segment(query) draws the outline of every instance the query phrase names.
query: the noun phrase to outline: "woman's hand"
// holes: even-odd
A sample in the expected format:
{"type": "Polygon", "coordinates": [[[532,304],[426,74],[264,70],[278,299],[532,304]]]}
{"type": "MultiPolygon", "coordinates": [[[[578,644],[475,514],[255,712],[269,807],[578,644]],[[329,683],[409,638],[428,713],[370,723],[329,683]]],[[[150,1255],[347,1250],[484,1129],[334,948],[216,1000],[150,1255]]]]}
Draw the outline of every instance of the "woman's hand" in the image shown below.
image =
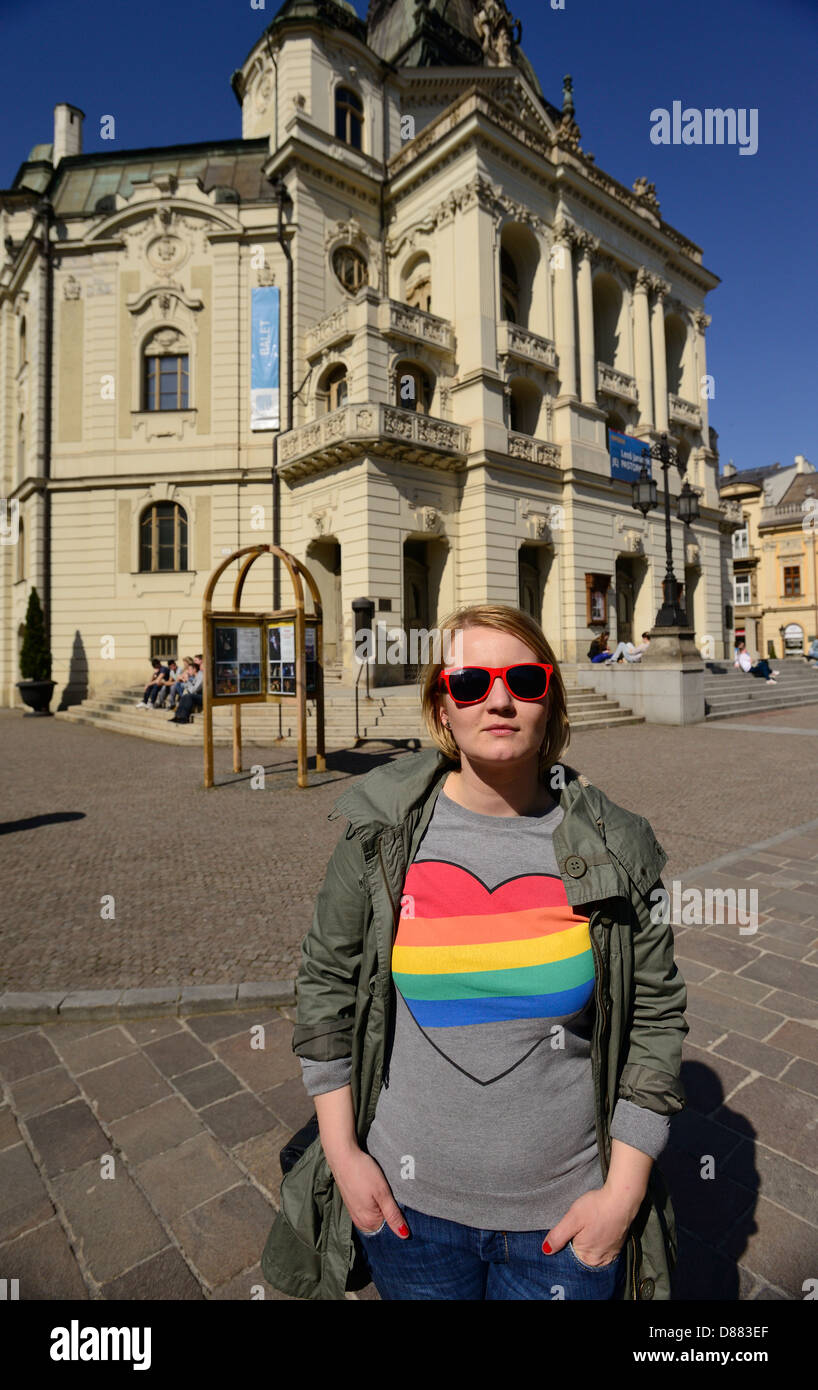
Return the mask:
{"type": "Polygon", "coordinates": [[[582,1262],[589,1265],[604,1265],[613,1262],[623,1246],[633,1215],[624,1202],[602,1188],[587,1192],[576,1200],[556,1225],[549,1229],[546,1243],[551,1249],[544,1253],[555,1253],[572,1240],[575,1253],[582,1262]]]}
{"type": "Polygon", "coordinates": [[[409,1233],[403,1214],[394,1197],[381,1168],[370,1155],[358,1148],[349,1151],[330,1165],[343,1200],[355,1226],[368,1233],[375,1233],[384,1221],[398,1235],[405,1239],[409,1233]]]}

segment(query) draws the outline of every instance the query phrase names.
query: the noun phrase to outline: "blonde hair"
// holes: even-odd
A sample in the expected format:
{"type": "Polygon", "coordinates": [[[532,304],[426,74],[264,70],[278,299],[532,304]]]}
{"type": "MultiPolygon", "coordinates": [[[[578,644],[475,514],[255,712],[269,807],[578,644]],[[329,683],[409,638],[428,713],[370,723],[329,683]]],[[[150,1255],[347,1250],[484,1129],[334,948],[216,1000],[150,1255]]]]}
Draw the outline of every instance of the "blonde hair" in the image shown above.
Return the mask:
{"type": "MultiPolygon", "coordinates": [[[[436,628],[442,637],[435,654],[444,656],[448,646],[446,634],[477,627],[483,627],[510,634],[522,640],[535,654],[537,660],[554,666],[549,686],[550,711],[545,738],[540,750],[540,776],[559,760],[571,739],[564,683],[554,654],[540,625],[521,609],[501,604],[477,604],[462,607],[449,614],[436,628]]],[[[437,681],[446,661],[430,659],[421,669],[419,676],[422,715],[427,730],[435,746],[452,761],[460,763],[460,751],[450,730],[441,723],[437,681]]]]}

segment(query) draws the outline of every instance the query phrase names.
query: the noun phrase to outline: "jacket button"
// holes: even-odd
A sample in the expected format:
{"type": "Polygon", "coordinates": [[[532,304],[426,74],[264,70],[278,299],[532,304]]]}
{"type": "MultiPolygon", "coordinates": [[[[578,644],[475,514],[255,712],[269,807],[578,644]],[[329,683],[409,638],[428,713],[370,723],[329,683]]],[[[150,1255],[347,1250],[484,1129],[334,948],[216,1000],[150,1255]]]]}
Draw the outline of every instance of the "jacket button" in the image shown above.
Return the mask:
{"type": "Polygon", "coordinates": [[[579,856],[569,856],[565,862],[565,871],[573,878],[579,878],[586,872],[587,866],[585,860],[579,856]]]}
{"type": "Polygon", "coordinates": [[[653,1298],[655,1287],[654,1280],[649,1277],[642,1279],[638,1287],[638,1293],[640,1298],[648,1300],[653,1298]]]}

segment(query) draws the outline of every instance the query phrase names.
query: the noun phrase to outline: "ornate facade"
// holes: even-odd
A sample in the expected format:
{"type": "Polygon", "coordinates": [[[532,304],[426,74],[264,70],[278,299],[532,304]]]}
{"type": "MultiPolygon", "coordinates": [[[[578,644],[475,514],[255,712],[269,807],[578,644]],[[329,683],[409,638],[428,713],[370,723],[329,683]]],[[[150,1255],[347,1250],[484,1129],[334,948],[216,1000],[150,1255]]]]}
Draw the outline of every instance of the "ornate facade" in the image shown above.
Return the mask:
{"type": "MultiPolygon", "coordinates": [[[[367,595],[388,632],[428,627],[455,604],[488,599],[522,605],[537,615],[562,659],[580,659],[605,617],[614,636],[638,634],[656,619],[665,561],[663,517],[633,511],[630,485],[611,475],[609,429],[652,442],[668,432],[699,495],[701,518],[689,531],[673,519],[674,561],[698,640],[710,635],[715,656],[729,652],[730,529],[708,417],[705,296],[718,283],[695,244],[662,220],[655,188],[642,175],[630,189],[599,169],[583,146],[569,77],[559,107],[548,102],[520,45],[521,25],[497,0],[372,0],[366,22],[343,0],[287,0],[231,80],[242,114],[242,138],[215,144],[83,155],[79,108],[56,106],[54,143],[34,148],[0,203],[5,252],[0,275],[0,429],[4,495],[17,512],[21,540],[0,550],[2,700],[14,701],[19,630],[31,584],[49,599],[54,675],[62,702],[141,678],[151,652],[201,650],[201,596],[208,573],[232,548],[275,538],[307,562],[322,588],[327,664],[354,680],[352,599],[367,595]],[[249,387],[250,291],[272,283],[281,293],[281,433],[251,428],[249,387]]],[[[253,575],[262,607],[270,605],[269,582],[253,575]]],[[[403,681],[405,670],[379,670],[380,681],[403,681]]],[[[672,510],[682,481],[671,471],[672,510]]]]}

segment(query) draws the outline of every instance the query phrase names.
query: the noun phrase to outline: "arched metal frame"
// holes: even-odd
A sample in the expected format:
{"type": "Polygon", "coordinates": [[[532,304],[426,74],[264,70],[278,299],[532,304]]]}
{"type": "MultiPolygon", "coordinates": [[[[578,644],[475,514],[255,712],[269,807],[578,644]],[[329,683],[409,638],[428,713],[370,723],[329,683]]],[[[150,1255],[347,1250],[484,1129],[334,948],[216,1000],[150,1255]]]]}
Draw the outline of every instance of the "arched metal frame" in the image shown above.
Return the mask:
{"type": "MultiPolygon", "coordinates": [[[[316,633],[316,771],[325,771],[324,689],[323,684],[323,621],[319,587],[307,567],[289,552],[273,544],[265,543],[239,549],[224,559],[210,575],[203,595],[203,624],[206,658],[205,679],[203,683],[204,753],[204,784],[207,789],[214,785],[213,728],[214,627],[217,619],[223,622],[241,619],[254,621],[266,631],[270,621],[292,618],[295,628],[295,701],[297,712],[297,786],[308,787],[306,732],[306,619],[302,576],[306,581],[313,604],[316,633]],[[292,608],[249,613],[241,611],[241,599],[249,569],[265,553],[282,560],[290,577],[295,601],[292,608]],[[213,597],[217,583],[227,568],[245,556],[235,580],[231,608],[227,610],[213,610],[213,597]]],[[[261,652],[262,690],[258,695],[221,696],[220,703],[227,702],[233,704],[233,771],[242,772],[241,704],[273,703],[280,706],[285,699],[290,703],[293,697],[267,691],[267,650],[263,643],[261,652]]]]}

